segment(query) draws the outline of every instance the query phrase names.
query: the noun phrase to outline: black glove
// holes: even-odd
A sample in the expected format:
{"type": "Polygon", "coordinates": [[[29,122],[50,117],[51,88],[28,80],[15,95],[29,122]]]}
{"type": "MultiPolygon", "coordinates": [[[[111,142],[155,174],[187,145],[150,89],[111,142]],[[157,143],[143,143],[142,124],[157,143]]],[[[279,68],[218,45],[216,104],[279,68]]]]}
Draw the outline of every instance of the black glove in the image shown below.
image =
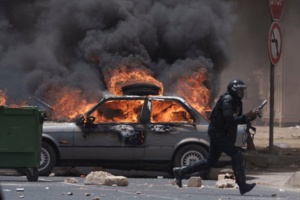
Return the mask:
{"type": "Polygon", "coordinates": [[[244,114],[246,118],[250,118],[251,120],[252,121],[256,119],[257,115],[257,113],[255,109],[254,110],[250,110],[248,113],[244,114]]]}

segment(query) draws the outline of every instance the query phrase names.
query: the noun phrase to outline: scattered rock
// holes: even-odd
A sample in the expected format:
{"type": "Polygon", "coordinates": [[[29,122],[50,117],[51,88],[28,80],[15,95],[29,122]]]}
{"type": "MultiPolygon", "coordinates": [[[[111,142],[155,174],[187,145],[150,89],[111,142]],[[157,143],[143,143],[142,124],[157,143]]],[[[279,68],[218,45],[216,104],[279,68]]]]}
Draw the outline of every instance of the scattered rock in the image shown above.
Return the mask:
{"type": "Polygon", "coordinates": [[[105,181],[105,178],[108,176],[113,176],[112,174],[102,171],[95,171],[97,172],[92,172],[87,175],[84,181],[84,184],[89,185],[103,185],[105,181]]]}
{"type": "Polygon", "coordinates": [[[100,197],[94,197],[93,200],[100,200],[100,197]]]}
{"type": "Polygon", "coordinates": [[[89,193],[85,193],[85,196],[91,196],[91,194],[89,193]]]}
{"type": "Polygon", "coordinates": [[[225,179],[217,181],[215,186],[218,188],[236,188],[237,186],[235,182],[235,180],[229,179],[225,179]]]}
{"type": "Polygon", "coordinates": [[[224,174],[219,174],[218,176],[218,180],[226,179],[230,179],[235,180],[235,178],[234,174],[231,174],[228,173],[224,174]]]}
{"type": "Polygon", "coordinates": [[[68,192],[67,195],[72,196],[74,194],[72,192],[68,192]]]}
{"type": "Polygon", "coordinates": [[[276,197],[276,193],[272,193],[271,197],[272,195],[272,197],[276,197]]]}
{"type": "Polygon", "coordinates": [[[187,187],[201,187],[202,185],[202,179],[199,177],[190,177],[188,181],[187,187]]]}
{"type": "Polygon", "coordinates": [[[78,180],[75,178],[67,178],[63,181],[66,183],[78,183],[78,180]]]}
{"type": "Polygon", "coordinates": [[[116,176],[110,175],[112,176],[106,176],[104,180],[104,185],[113,186],[111,185],[124,186],[128,186],[129,183],[127,178],[123,176],[116,176]]]}

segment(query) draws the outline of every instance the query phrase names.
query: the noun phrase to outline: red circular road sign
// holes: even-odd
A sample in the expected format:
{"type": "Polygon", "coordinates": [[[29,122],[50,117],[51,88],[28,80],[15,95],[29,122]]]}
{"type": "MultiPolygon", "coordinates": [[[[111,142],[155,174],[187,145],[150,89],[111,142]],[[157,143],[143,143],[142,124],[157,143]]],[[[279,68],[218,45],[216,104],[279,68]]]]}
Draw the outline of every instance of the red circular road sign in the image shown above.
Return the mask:
{"type": "Polygon", "coordinates": [[[283,1],[285,0],[269,0],[269,5],[270,7],[273,20],[280,20],[283,10],[283,1]]]}
{"type": "Polygon", "coordinates": [[[269,55],[271,63],[275,65],[279,62],[281,56],[282,46],[282,36],[281,29],[279,23],[275,22],[274,21],[271,25],[269,33],[269,55]]]}

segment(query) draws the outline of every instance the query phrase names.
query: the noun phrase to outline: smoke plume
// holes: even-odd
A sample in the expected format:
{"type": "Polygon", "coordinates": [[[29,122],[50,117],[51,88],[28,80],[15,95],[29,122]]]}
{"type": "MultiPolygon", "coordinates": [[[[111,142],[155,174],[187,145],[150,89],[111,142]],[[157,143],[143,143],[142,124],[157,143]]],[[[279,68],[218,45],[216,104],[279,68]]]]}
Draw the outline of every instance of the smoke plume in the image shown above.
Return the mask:
{"type": "Polygon", "coordinates": [[[45,98],[45,93],[58,88],[70,88],[79,89],[86,96],[93,98],[98,98],[102,96],[111,73],[117,67],[125,63],[131,63],[131,67],[142,67],[152,71],[154,77],[164,84],[164,92],[169,93],[174,93],[174,84],[181,76],[192,75],[202,68],[207,68],[207,79],[205,83],[210,90],[212,96],[217,93],[218,75],[226,66],[227,54],[227,39],[231,31],[235,18],[232,13],[233,7],[229,1],[215,0],[112,0],[22,0],[1,0],[0,8],[0,89],[5,89],[10,100],[23,99],[33,95],[50,103],[51,97],[45,98]]]}

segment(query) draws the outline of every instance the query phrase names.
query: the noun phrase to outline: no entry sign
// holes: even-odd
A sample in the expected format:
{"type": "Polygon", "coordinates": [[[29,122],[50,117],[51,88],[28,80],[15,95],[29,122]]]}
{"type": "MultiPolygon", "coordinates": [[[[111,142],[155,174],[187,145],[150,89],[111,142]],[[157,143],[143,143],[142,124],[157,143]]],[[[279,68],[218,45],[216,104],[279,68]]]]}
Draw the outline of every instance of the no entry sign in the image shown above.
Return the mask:
{"type": "Polygon", "coordinates": [[[282,44],[282,36],[281,29],[279,23],[275,22],[274,21],[271,25],[269,33],[269,54],[271,63],[275,65],[279,62],[281,56],[282,44]]]}
{"type": "Polygon", "coordinates": [[[279,21],[281,17],[283,10],[283,0],[269,0],[269,5],[270,7],[273,20],[277,20],[279,21]]]}

